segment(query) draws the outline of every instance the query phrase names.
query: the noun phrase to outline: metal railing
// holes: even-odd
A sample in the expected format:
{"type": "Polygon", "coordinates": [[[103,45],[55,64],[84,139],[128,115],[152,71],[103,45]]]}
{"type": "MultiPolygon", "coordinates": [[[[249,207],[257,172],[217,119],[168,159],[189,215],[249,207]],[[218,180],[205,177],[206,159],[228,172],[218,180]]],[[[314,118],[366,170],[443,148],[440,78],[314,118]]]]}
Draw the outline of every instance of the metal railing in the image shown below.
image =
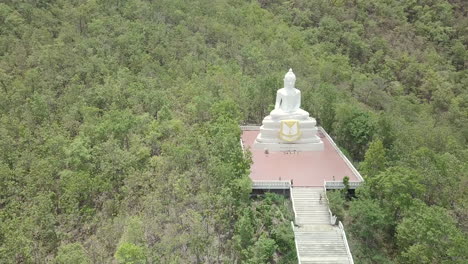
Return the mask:
{"type": "Polygon", "coordinates": [[[351,264],[354,264],[353,258],[350,250],[346,236],[343,225],[342,224],[340,220],[338,225],[339,227],[340,228],[344,243],[345,243],[346,250],[347,252],[348,258],[351,264]]]}
{"type": "Polygon", "coordinates": [[[253,131],[261,129],[260,128],[260,126],[256,125],[244,125],[239,127],[242,129],[240,130],[245,131],[249,131],[253,130],[253,131]]]}
{"type": "Polygon", "coordinates": [[[270,181],[264,180],[266,181],[258,180],[257,180],[252,182],[252,189],[264,189],[268,190],[277,189],[290,189],[291,185],[291,182],[289,181],[270,181]]]}
{"type": "MultiPolygon", "coordinates": [[[[344,189],[345,187],[344,183],[343,182],[335,181],[325,181],[325,185],[326,189],[344,189]]],[[[362,183],[363,182],[358,182],[352,181],[354,182],[349,182],[349,188],[351,189],[355,189],[361,185],[362,183]]]]}

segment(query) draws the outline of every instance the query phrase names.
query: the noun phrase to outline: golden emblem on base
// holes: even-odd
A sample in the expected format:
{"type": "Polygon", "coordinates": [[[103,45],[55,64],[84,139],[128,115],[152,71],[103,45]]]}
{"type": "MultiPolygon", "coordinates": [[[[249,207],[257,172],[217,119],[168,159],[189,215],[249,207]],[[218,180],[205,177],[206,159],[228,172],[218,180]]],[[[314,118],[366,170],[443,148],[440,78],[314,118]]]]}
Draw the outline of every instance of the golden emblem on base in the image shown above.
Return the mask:
{"type": "Polygon", "coordinates": [[[280,124],[280,128],[279,137],[281,139],[288,142],[292,142],[297,140],[301,138],[302,133],[300,130],[299,124],[299,120],[282,120],[280,124]]]}

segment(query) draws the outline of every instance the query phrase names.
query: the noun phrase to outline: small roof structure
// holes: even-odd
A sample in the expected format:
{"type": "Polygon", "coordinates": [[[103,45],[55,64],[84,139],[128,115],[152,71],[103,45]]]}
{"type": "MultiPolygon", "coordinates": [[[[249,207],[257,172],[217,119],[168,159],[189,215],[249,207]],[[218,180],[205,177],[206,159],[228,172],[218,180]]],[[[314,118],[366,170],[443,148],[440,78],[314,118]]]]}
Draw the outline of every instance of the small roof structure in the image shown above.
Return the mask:
{"type": "Polygon", "coordinates": [[[323,128],[319,127],[318,135],[324,143],[324,151],[289,152],[275,152],[258,149],[253,148],[254,141],[259,133],[259,126],[243,126],[242,131],[241,142],[244,149],[249,150],[252,154],[252,162],[250,177],[254,182],[271,181],[279,181],[292,180],[292,185],[296,187],[321,187],[326,183],[328,189],[339,189],[344,187],[342,182],[344,177],[348,175],[351,188],[357,187],[364,180],[359,173],[339,149],[323,128]]]}

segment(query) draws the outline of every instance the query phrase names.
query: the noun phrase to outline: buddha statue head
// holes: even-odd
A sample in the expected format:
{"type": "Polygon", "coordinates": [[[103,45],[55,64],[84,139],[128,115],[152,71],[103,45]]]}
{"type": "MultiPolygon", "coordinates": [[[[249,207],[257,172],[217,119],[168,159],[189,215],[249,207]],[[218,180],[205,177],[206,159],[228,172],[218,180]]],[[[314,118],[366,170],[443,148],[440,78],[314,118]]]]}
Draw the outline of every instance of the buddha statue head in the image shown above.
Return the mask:
{"type": "Polygon", "coordinates": [[[287,88],[291,89],[295,87],[295,83],[296,79],[294,72],[293,74],[291,67],[285,76],[284,79],[284,87],[287,88]]]}

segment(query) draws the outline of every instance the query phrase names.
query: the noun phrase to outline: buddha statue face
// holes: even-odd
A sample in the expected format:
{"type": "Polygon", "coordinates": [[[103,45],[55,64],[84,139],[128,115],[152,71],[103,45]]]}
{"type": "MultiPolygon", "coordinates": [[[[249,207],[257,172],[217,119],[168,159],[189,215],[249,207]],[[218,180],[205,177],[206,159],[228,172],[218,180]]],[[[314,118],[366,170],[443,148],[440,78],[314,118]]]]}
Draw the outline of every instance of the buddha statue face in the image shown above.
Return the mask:
{"type": "Polygon", "coordinates": [[[296,79],[295,75],[292,71],[292,69],[291,68],[285,76],[284,81],[284,87],[290,89],[294,88],[296,79]]]}

